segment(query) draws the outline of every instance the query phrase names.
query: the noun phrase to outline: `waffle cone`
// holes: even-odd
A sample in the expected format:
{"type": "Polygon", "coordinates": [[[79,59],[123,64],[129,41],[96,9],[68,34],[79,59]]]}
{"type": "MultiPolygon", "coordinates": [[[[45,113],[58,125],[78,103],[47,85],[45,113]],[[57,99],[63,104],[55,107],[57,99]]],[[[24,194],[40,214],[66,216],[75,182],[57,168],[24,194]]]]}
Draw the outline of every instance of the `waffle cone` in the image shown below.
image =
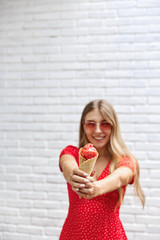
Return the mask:
{"type": "Polygon", "coordinates": [[[79,169],[85,172],[89,175],[92,173],[95,163],[98,157],[98,154],[97,152],[97,156],[96,156],[93,158],[87,160],[82,157],[81,154],[81,148],[79,151],[79,169]]]}
{"type": "MultiPolygon", "coordinates": [[[[80,148],[79,153],[79,169],[85,172],[90,176],[92,172],[96,161],[98,157],[98,153],[97,151],[97,156],[96,156],[93,158],[87,160],[81,156],[81,152],[82,148],[80,148]]],[[[81,199],[81,196],[78,197],[81,199]]]]}

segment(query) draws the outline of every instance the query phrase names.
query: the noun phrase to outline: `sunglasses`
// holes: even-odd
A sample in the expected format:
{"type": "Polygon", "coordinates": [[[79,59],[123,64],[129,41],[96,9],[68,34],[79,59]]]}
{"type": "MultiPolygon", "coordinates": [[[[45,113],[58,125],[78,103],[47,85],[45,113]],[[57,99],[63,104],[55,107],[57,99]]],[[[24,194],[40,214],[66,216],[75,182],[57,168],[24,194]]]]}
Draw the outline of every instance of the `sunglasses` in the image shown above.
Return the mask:
{"type": "Polygon", "coordinates": [[[104,132],[109,130],[111,126],[111,124],[106,121],[103,121],[99,123],[97,123],[93,121],[88,121],[84,123],[85,130],[88,131],[94,131],[97,125],[99,125],[101,130],[104,131],[104,132]]]}

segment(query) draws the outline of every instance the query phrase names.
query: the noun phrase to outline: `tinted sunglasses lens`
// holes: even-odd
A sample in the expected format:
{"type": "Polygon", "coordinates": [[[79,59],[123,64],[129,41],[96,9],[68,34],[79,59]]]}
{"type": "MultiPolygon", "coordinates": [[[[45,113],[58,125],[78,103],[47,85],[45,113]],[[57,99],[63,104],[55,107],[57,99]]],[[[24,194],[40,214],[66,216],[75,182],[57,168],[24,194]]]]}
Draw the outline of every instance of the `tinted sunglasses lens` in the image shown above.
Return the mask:
{"type": "Polygon", "coordinates": [[[100,127],[102,131],[106,131],[110,128],[110,124],[106,122],[102,122],[100,125],[100,127]]]}
{"type": "MultiPolygon", "coordinates": [[[[96,123],[92,122],[86,122],[85,125],[86,130],[90,130],[91,131],[95,129],[96,125],[96,123]]],[[[102,131],[106,131],[110,128],[110,124],[106,122],[102,122],[100,125],[100,127],[102,131]]]]}
{"type": "Polygon", "coordinates": [[[95,128],[95,123],[89,122],[85,123],[85,126],[86,130],[94,130],[95,128]]]}

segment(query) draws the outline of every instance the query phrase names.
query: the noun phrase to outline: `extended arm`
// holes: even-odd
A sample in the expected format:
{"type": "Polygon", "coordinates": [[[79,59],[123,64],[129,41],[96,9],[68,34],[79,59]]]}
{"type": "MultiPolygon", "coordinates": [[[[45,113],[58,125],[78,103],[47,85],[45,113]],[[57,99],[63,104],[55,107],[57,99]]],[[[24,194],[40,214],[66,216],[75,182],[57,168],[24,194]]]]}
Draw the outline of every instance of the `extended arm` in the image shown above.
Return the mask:
{"type": "Polygon", "coordinates": [[[93,182],[92,185],[92,187],[88,187],[86,184],[86,188],[81,189],[79,193],[81,196],[87,199],[91,199],[92,198],[106,193],[111,192],[118,189],[123,186],[126,185],[132,180],[133,176],[133,172],[130,168],[126,167],[121,167],[119,168],[118,168],[111,174],[105,178],[101,180],[93,182]]]}
{"type": "Polygon", "coordinates": [[[133,174],[132,170],[127,167],[121,167],[117,169],[111,174],[107,177],[100,181],[100,186],[101,194],[107,193],[115,190],[118,189],[123,186],[126,185],[132,180],[133,174]]]}
{"type": "Polygon", "coordinates": [[[75,158],[71,155],[70,155],[65,154],[61,156],[60,161],[60,165],[62,169],[64,177],[66,180],[66,181],[70,183],[70,177],[72,174],[74,168],[78,168],[77,162],[76,162],[75,158]]]}

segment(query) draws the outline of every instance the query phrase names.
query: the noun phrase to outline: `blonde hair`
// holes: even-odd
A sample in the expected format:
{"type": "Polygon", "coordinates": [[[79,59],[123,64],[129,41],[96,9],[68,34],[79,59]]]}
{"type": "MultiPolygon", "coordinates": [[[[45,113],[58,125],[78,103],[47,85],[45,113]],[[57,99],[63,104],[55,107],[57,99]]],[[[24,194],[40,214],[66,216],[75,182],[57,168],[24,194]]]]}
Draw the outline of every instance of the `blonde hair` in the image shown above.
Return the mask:
{"type": "MultiPolygon", "coordinates": [[[[111,133],[110,140],[106,147],[108,152],[111,157],[112,160],[109,169],[110,174],[117,168],[118,162],[121,157],[127,156],[132,159],[135,165],[134,187],[139,198],[140,199],[143,206],[144,208],[145,201],[145,197],[140,185],[139,180],[139,166],[137,161],[133,154],[131,153],[125,144],[122,138],[120,131],[118,119],[115,111],[110,103],[105,100],[101,99],[103,100],[94,100],[87,104],[82,113],[81,120],[80,119],[79,140],[79,148],[84,146],[85,144],[89,142],[86,136],[83,125],[84,125],[85,117],[89,112],[95,109],[98,109],[106,121],[110,123],[111,125],[111,133]]],[[[123,199],[123,188],[121,187],[122,188],[118,189],[119,194],[119,198],[116,206],[117,206],[122,203],[123,199]]]]}

